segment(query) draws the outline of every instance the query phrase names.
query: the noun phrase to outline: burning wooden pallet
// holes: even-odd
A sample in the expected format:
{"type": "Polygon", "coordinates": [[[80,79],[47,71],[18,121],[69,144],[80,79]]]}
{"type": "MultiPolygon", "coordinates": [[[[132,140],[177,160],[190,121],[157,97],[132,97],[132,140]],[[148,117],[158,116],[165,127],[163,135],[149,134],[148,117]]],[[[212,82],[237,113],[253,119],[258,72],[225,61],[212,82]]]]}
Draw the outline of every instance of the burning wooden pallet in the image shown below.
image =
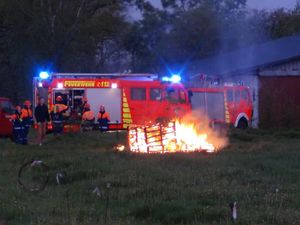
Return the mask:
{"type": "Polygon", "coordinates": [[[134,152],[141,153],[159,153],[182,152],[187,152],[200,151],[204,150],[209,152],[213,152],[216,148],[214,146],[206,141],[207,135],[205,134],[199,134],[193,125],[182,124],[177,121],[173,121],[166,124],[159,123],[154,125],[144,126],[133,126],[129,128],[129,142],[130,150],[134,152]]]}

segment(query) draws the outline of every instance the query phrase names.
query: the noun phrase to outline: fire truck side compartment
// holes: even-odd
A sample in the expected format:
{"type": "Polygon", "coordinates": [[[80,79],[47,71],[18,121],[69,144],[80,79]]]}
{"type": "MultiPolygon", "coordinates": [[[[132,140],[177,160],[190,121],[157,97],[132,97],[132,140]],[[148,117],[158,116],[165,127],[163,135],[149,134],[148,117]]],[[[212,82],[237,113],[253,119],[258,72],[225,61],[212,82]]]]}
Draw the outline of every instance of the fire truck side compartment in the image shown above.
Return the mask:
{"type": "Polygon", "coordinates": [[[193,96],[191,98],[192,109],[197,111],[198,110],[204,113],[208,116],[210,120],[219,121],[225,121],[225,115],[224,98],[224,94],[221,92],[216,92],[212,93],[208,92],[193,92],[193,96]]]}
{"type": "Polygon", "coordinates": [[[116,123],[116,121],[122,122],[121,121],[121,98],[122,94],[120,88],[113,89],[109,88],[98,88],[94,89],[87,89],[86,92],[86,96],[91,106],[91,110],[94,111],[96,118],[99,111],[99,109],[100,105],[104,105],[111,118],[110,118],[112,123],[116,123]]]}

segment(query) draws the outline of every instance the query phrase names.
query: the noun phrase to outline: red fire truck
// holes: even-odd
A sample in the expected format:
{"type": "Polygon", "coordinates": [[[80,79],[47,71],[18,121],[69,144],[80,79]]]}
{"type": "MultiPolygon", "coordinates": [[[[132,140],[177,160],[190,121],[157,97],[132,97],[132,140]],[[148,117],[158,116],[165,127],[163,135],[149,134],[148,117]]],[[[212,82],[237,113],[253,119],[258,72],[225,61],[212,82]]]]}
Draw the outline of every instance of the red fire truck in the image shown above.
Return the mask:
{"type": "Polygon", "coordinates": [[[43,97],[48,100],[48,107],[51,111],[58,95],[61,96],[65,105],[69,106],[66,116],[66,123],[72,124],[72,121],[80,120],[80,107],[82,104],[83,98],[87,98],[92,110],[97,115],[100,105],[104,105],[107,111],[111,115],[110,129],[125,129],[131,124],[144,124],[148,122],[153,122],[162,119],[178,117],[191,110],[191,106],[189,100],[188,92],[183,85],[177,82],[163,82],[158,80],[156,75],[150,74],[114,74],[54,73],[49,74],[45,72],[41,72],[39,77],[34,78],[34,106],[36,105],[39,97],[43,97]]]}
{"type": "Polygon", "coordinates": [[[194,83],[189,89],[190,90],[192,109],[201,111],[206,114],[212,123],[230,124],[236,127],[244,129],[251,125],[251,123],[253,112],[253,106],[249,88],[245,86],[241,85],[230,84],[218,85],[198,85],[194,83]]]}
{"type": "Polygon", "coordinates": [[[12,136],[12,124],[10,120],[9,119],[11,114],[13,114],[13,107],[11,102],[8,98],[0,97],[0,136],[12,136]]]}

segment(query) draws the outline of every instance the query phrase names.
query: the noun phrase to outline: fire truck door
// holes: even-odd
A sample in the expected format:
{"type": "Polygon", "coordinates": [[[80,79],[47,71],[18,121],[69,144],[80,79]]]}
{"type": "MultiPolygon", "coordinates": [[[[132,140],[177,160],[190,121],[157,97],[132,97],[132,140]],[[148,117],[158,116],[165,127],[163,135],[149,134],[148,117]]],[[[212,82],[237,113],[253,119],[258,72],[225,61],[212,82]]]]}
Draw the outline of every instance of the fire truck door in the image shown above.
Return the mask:
{"type": "Polygon", "coordinates": [[[179,103],[180,103],[176,110],[177,110],[177,116],[182,117],[190,110],[189,105],[189,98],[188,94],[185,90],[181,89],[179,89],[179,103]]]}
{"type": "Polygon", "coordinates": [[[198,113],[205,113],[205,115],[209,117],[210,120],[218,121],[220,122],[225,121],[225,112],[224,101],[224,97],[222,92],[194,92],[192,98],[191,97],[192,109],[195,110],[200,112],[198,113]]]}
{"type": "Polygon", "coordinates": [[[249,117],[250,119],[252,112],[252,104],[250,94],[248,90],[247,89],[243,89],[242,91],[241,89],[241,98],[239,110],[240,113],[246,113],[249,117]]]}
{"type": "Polygon", "coordinates": [[[163,103],[167,101],[163,101],[162,94],[162,89],[160,88],[156,88],[150,88],[150,98],[147,104],[148,106],[148,119],[153,122],[158,120],[159,119],[164,117],[165,115],[166,105],[168,105],[163,103]]]}
{"type": "Polygon", "coordinates": [[[219,122],[224,122],[225,120],[225,111],[224,100],[224,96],[223,92],[212,92],[214,93],[207,92],[206,94],[207,110],[207,114],[210,119],[211,120],[219,122]]]}
{"type": "Polygon", "coordinates": [[[193,92],[193,96],[191,98],[192,109],[195,111],[199,111],[199,113],[206,113],[207,109],[206,104],[206,93],[204,92],[193,92]]]}
{"type": "Polygon", "coordinates": [[[100,105],[104,105],[106,110],[110,115],[110,122],[113,123],[121,122],[121,89],[117,88],[111,89],[113,88],[102,88],[92,89],[92,88],[86,90],[86,96],[90,105],[91,105],[91,110],[95,112],[95,117],[97,117],[99,110],[100,105]]]}
{"type": "Polygon", "coordinates": [[[234,97],[234,93],[233,89],[228,89],[226,92],[227,102],[228,110],[230,117],[230,122],[231,124],[234,120],[235,122],[236,114],[234,97]]]}
{"type": "Polygon", "coordinates": [[[165,115],[169,118],[173,118],[175,117],[177,118],[182,116],[183,114],[183,110],[181,101],[183,100],[185,100],[180,98],[180,94],[181,90],[177,88],[168,88],[167,91],[167,95],[168,103],[165,111],[165,115]]]}
{"type": "Polygon", "coordinates": [[[133,123],[138,124],[144,124],[148,121],[152,119],[150,117],[148,114],[149,105],[147,103],[147,96],[146,92],[147,90],[146,88],[138,87],[134,87],[130,88],[130,102],[129,106],[131,111],[133,122],[133,123]]]}
{"type": "Polygon", "coordinates": [[[234,92],[235,94],[234,101],[235,99],[234,104],[234,118],[238,118],[237,117],[239,113],[239,111],[241,100],[241,95],[240,90],[237,90],[237,88],[234,92]]]}

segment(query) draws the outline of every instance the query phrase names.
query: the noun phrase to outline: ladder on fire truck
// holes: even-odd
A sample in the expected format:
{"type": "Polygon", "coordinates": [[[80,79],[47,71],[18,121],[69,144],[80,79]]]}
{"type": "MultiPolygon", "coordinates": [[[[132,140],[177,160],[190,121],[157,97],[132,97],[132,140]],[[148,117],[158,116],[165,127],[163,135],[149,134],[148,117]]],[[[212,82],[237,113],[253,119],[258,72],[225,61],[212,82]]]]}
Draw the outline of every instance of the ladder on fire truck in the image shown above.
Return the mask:
{"type": "Polygon", "coordinates": [[[208,76],[210,75],[199,73],[201,74],[196,74],[190,77],[190,81],[187,81],[184,83],[186,88],[204,88],[220,86],[222,81],[221,77],[219,76],[208,76]]]}
{"type": "Polygon", "coordinates": [[[234,82],[225,82],[221,76],[215,75],[217,76],[212,76],[200,73],[201,74],[198,74],[191,76],[189,81],[184,82],[184,84],[186,88],[214,88],[222,86],[245,86],[245,85],[242,81],[234,82]]]}
{"type": "Polygon", "coordinates": [[[117,79],[125,79],[132,80],[130,79],[139,80],[156,80],[158,79],[158,75],[154,74],[140,73],[51,73],[50,76],[52,78],[92,78],[90,79],[97,78],[117,79]]]}

